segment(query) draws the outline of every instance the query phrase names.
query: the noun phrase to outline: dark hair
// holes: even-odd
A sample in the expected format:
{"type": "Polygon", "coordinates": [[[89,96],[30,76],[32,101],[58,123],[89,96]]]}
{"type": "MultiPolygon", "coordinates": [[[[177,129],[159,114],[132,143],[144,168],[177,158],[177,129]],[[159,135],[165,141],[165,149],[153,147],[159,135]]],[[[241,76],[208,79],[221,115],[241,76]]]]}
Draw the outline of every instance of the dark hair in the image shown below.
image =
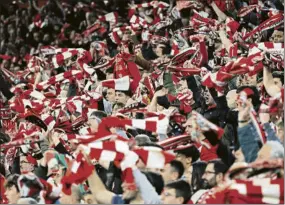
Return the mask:
{"type": "Polygon", "coordinates": [[[4,189],[11,188],[13,186],[15,186],[17,191],[18,192],[19,192],[19,188],[17,182],[20,175],[16,174],[12,174],[14,175],[10,175],[7,179],[4,186],[6,188],[4,189]]]}
{"type": "Polygon", "coordinates": [[[216,160],[212,160],[208,162],[208,164],[212,164],[210,163],[214,164],[214,170],[216,174],[223,173],[221,174],[225,174],[227,171],[229,167],[221,160],[219,159],[214,159],[216,160]]]}
{"type": "Polygon", "coordinates": [[[77,85],[75,83],[71,83],[69,86],[67,94],[67,98],[68,97],[76,96],[77,89],[77,85]]]}
{"type": "Polygon", "coordinates": [[[257,111],[258,110],[261,103],[260,99],[259,98],[259,93],[256,87],[254,86],[241,86],[237,88],[237,94],[238,94],[242,91],[247,88],[251,89],[253,92],[253,94],[249,96],[247,97],[251,99],[252,99],[252,103],[254,107],[254,109],[257,111]]]}
{"type": "Polygon", "coordinates": [[[274,71],[272,74],[273,78],[279,78],[282,83],[283,86],[284,82],[284,73],[279,71],[274,71]]]}
{"type": "Polygon", "coordinates": [[[192,169],[193,167],[192,174],[191,185],[193,192],[194,193],[200,189],[201,189],[203,181],[202,182],[202,177],[205,171],[207,164],[207,163],[203,161],[199,161],[192,164],[192,169]]]}
{"type": "Polygon", "coordinates": [[[183,200],[183,204],[187,203],[192,195],[192,191],[190,185],[186,181],[182,180],[180,180],[166,184],[166,186],[165,187],[169,189],[175,189],[176,197],[183,197],[184,201],[183,200]]]}
{"type": "Polygon", "coordinates": [[[148,143],[146,142],[151,142],[148,136],[144,134],[139,134],[135,136],[135,140],[137,145],[140,146],[143,144],[148,143]]]}
{"type": "Polygon", "coordinates": [[[200,158],[200,153],[198,149],[194,146],[191,146],[184,149],[174,151],[176,152],[174,153],[176,153],[184,155],[188,158],[191,157],[192,159],[192,163],[196,161],[200,158]]]}
{"type": "Polygon", "coordinates": [[[109,67],[111,68],[106,69],[105,73],[113,73],[114,72],[114,68],[113,67],[109,67]]]}
{"type": "Polygon", "coordinates": [[[159,195],[161,194],[164,187],[164,182],[162,176],[160,174],[152,172],[143,172],[147,178],[148,180],[152,185],[155,189],[156,191],[159,195]]]}
{"type": "Polygon", "coordinates": [[[184,166],[180,161],[176,160],[172,160],[170,163],[171,168],[176,172],[178,173],[178,178],[179,180],[182,176],[184,172],[184,166]]]}
{"type": "Polygon", "coordinates": [[[101,111],[97,110],[99,111],[96,111],[92,112],[90,116],[94,116],[100,119],[101,120],[106,117],[107,117],[107,114],[105,112],[101,111]]]}
{"type": "Polygon", "coordinates": [[[115,90],[115,92],[119,92],[123,93],[127,96],[131,97],[132,95],[132,94],[131,90],[125,91],[119,90],[115,90]]]}

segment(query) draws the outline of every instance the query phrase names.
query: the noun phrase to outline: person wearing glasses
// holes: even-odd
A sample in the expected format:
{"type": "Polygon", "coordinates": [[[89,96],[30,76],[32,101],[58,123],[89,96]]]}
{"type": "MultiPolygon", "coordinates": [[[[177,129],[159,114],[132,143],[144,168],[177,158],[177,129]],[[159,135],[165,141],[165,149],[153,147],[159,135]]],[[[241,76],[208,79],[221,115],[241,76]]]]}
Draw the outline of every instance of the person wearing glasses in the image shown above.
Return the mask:
{"type": "Polygon", "coordinates": [[[192,191],[190,185],[186,181],[182,180],[178,180],[165,185],[163,193],[161,195],[161,199],[164,205],[165,204],[187,204],[192,194],[192,191]]]}
{"type": "Polygon", "coordinates": [[[191,198],[192,202],[195,203],[199,204],[199,200],[200,200],[206,197],[211,191],[211,189],[222,184],[224,176],[227,171],[229,167],[225,164],[224,164],[222,160],[218,159],[214,160],[212,160],[208,162],[207,166],[204,173],[202,177],[202,189],[201,189],[194,194],[191,198]]]}
{"type": "Polygon", "coordinates": [[[219,159],[215,160],[209,161],[203,176],[202,175],[203,184],[203,188],[208,189],[210,189],[216,186],[222,182],[224,175],[228,169],[228,167],[220,160],[219,159]]]}

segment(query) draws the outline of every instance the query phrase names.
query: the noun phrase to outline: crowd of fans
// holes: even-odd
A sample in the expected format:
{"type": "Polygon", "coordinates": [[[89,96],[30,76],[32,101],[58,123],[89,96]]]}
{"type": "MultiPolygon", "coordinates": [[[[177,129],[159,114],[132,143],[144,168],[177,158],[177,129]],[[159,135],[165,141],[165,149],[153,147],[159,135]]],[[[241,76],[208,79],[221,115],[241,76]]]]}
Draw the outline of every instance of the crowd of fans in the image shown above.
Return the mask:
{"type": "Polygon", "coordinates": [[[45,1],[23,0],[0,6],[0,117],[1,122],[0,143],[0,204],[60,204],[94,204],[98,203],[117,204],[137,203],[156,204],[262,203],[275,204],[284,204],[284,117],[283,113],[284,93],[284,1],[278,0],[127,0],[79,0],[69,1],[49,0],[45,1]]]}

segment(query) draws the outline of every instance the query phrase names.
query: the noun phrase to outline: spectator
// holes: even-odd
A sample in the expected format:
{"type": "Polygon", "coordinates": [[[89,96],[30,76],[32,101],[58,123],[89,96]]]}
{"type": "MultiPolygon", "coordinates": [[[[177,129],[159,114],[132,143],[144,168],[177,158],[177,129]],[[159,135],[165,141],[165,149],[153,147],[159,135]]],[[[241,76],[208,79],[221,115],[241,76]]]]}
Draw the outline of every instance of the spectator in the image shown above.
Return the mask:
{"type": "Polygon", "coordinates": [[[14,175],[10,175],[7,179],[4,186],[6,191],[4,192],[5,196],[7,199],[9,204],[17,203],[18,199],[20,199],[20,194],[17,180],[18,182],[19,175],[15,174],[14,175]]]}
{"type": "Polygon", "coordinates": [[[189,200],[191,196],[192,191],[189,184],[186,182],[182,180],[178,181],[172,182],[166,185],[164,190],[162,194],[162,198],[163,204],[186,204],[189,200]]]}
{"type": "Polygon", "coordinates": [[[183,165],[180,161],[174,160],[167,164],[166,164],[161,174],[162,174],[163,179],[165,184],[167,184],[171,182],[175,181],[181,178],[184,173],[184,167],[183,165]]]}

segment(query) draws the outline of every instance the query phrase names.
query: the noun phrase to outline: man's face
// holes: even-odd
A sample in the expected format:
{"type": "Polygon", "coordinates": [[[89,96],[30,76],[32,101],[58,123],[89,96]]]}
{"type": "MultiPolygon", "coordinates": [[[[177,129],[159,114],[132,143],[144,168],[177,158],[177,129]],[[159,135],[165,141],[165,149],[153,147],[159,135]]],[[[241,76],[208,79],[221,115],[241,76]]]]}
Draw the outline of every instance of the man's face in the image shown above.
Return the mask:
{"type": "Polygon", "coordinates": [[[283,43],[284,39],[283,41],[284,32],[276,30],[275,30],[272,35],[271,38],[271,40],[275,43],[283,43]]]}
{"type": "Polygon", "coordinates": [[[115,89],[109,88],[107,91],[106,98],[109,102],[114,103],[115,101],[116,94],[115,93],[115,89]]]}
{"type": "Polygon", "coordinates": [[[240,79],[241,81],[241,87],[242,85],[247,86],[256,86],[257,84],[257,78],[256,76],[258,75],[254,75],[250,76],[248,74],[244,74],[246,75],[240,76],[238,77],[242,79],[240,79]]]}
{"type": "Polygon", "coordinates": [[[88,118],[87,124],[90,128],[92,133],[96,133],[98,130],[98,128],[99,124],[97,120],[94,116],[90,116],[90,118],[88,118]]]}
{"type": "Polygon", "coordinates": [[[166,47],[164,45],[160,44],[158,45],[157,46],[154,50],[154,51],[156,54],[156,55],[160,57],[163,56],[163,49],[166,47]]]}
{"type": "Polygon", "coordinates": [[[203,92],[203,96],[205,100],[205,103],[208,105],[212,105],[214,102],[214,100],[211,95],[207,87],[203,92]]]}
{"type": "Polygon", "coordinates": [[[215,164],[211,163],[209,164],[208,164],[204,173],[202,177],[203,181],[204,179],[203,187],[206,189],[210,189],[217,185],[216,176],[216,174],[214,170],[214,165],[215,164]]]}
{"type": "Polygon", "coordinates": [[[14,186],[8,187],[5,189],[5,193],[4,194],[7,199],[10,205],[11,204],[16,204],[19,198],[20,198],[20,194],[17,190],[15,186],[16,185],[12,185],[14,186]]]}
{"type": "Polygon", "coordinates": [[[163,204],[182,204],[183,202],[183,198],[181,197],[176,197],[176,193],[175,189],[171,189],[165,188],[161,196],[161,201],[162,199],[163,204]]]}
{"type": "Polygon", "coordinates": [[[262,147],[258,153],[257,160],[265,160],[270,159],[271,151],[272,148],[268,145],[264,144],[266,145],[262,146],[262,147]]]}
{"type": "Polygon", "coordinates": [[[50,40],[50,35],[48,33],[44,35],[43,40],[44,42],[48,43],[50,40]]]}
{"type": "Polygon", "coordinates": [[[226,96],[227,104],[230,109],[232,109],[236,108],[236,101],[237,97],[236,90],[232,90],[228,92],[226,96]]]}
{"type": "Polygon", "coordinates": [[[183,127],[185,127],[185,130],[186,134],[192,135],[191,134],[193,130],[192,120],[191,116],[186,122],[187,123],[183,124],[183,127]]]}
{"type": "Polygon", "coordinates": [[[175,159],[181,162],[183,165],[186,171],[191,165],[192,161],[191,157],[187,157],[183,154],[179,153],[176,153],[176,157],[175,159]]]}
{"type": "Polygon", "coordinates": [[[175,178],[174,174],[176,173],[174,172],[173,171],[171,166],[168,162],[168,164],[166,164],[164,168],[161,172],[161,174],[163,178],[165,184],[166,184],[177,179],[177,177],[175,178]]]}
{"type": "Polygon", "coordinates": [[[26,156],[20,156],[20,170],[21,174],[23,174],[31,172],[35,171],[34,170],[34,165],[27,160],[26,156]]]}
{"type": "Polygon", "coordinates": [[[282,83],[280,79],[281,78],[273,78],[274,84],[280,88],[282,88],[282,83]]]}
{"type": "Polygon", "coordinates": [[[177,85],[177,90],[180,92],[184,91],[182,90],[188,89],[187,81],[185,80],[180,80],[177,85]]]}
{"type": "Polygon", "coordinates": [[[117,103],[121,103],[125,105],[127,103],[128,97],[127,95],[119,91],[116,91],[115,94],[115,100],[117,103]]]}
{"type": "Polygon", "coordinates": [[[33,35],[34,40],[37,42],[41,41],[40,40],[40,34],[37,32],[36,31],[33,35]]]}

